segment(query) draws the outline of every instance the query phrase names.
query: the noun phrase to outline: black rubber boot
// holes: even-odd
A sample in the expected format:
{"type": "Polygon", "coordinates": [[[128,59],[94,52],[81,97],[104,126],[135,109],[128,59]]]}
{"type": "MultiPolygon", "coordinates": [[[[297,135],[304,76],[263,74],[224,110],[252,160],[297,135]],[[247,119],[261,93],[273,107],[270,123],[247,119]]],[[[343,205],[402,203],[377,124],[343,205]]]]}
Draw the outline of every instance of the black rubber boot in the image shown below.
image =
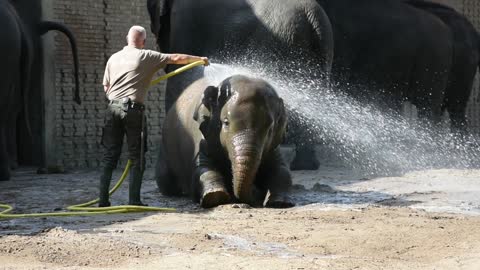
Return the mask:
{"type": "Polygon", "coordinates": [[[143,175],[143,172],[138,169],[134,168],[130,171],[129,188],[129,205],[147,206],[148,205],[142,203],[140,198],[140,194],[143,175]]]}
{"type": "Polygon", "coordinates": [[[99,201],[98,206],[101,207],[107,207],[111,205],[109,201],[109,189],[113,170],[109,168],[104,168],[102,176],[100,177],[99,196],[99,201]]]}

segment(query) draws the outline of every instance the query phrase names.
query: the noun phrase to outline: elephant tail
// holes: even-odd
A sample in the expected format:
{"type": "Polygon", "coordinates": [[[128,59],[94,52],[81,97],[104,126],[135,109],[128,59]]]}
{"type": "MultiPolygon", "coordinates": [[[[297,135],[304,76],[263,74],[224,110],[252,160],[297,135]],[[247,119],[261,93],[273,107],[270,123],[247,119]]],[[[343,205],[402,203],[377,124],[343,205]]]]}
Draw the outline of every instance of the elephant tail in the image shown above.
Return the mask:
{"type": "Polygon", "coordinates": [[[10,6],[11,12],[15,14],[17,24],[20,31],[21,37],[21,55],[20,64],[21,62],[20,75],[19,80],[17,85],[17,89],[20,93],[23,104],[22,109],[28,138],[32,138],[32,131],[30,123],[29,112],[29,95],[31,87],[31,79],[33,60],[33,49],[32,45],[28,39],[29,33],[25,32],[26,27],[21,20],[19,16],[14,8],[10,6]]]}
{"type": "Polygon", "coordinates": [[[67,36],[70,42],[74,63],[75,88],[74,99],[75,102],[80,105],[81,101],[79,91],[80,93],[79,80],[79,67],[78,52],[76,40],[73,33],[67,26],[63,24],[58,22],[46,21],[42,21],[39,26],[40,34],[43,35],[49,31],[54,30],[61,32],[67,36]]]}

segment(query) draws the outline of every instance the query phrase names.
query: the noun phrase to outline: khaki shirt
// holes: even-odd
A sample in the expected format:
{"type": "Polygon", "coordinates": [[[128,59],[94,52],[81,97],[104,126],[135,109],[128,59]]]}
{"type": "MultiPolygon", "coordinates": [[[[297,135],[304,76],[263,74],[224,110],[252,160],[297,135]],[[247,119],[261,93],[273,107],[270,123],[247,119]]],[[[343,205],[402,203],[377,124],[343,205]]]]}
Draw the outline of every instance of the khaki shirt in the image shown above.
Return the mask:
{"type": "Polygon", "coordinates": [[[136,48],[131,46],[125,46],[122,50],[112,55],[109,59],[107,63],[103,80],[103,85],[107,85],[111,86],[106,90],[106,95],[109,100],[120,99],[128,97],[135,102],[144,103],[146,93],[153,76],[157,70],[166,66],[168,59],[167,55],[155,51],[136,48]]]}

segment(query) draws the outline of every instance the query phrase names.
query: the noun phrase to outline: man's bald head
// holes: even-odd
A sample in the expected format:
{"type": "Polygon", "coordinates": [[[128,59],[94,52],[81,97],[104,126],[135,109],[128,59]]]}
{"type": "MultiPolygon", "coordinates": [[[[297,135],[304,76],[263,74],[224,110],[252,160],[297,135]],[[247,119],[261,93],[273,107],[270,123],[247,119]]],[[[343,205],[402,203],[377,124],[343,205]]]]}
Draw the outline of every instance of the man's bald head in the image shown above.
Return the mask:
{"type": "Polygon", "coordinates": [[[143,48],[145,44],[146,36],[146,32],[145,28],[141,26],[136,25],[131,27],[128,33],[127,37],[127,41],[128,45],[130,45],[134,46],[138,48],[143,48]]]}

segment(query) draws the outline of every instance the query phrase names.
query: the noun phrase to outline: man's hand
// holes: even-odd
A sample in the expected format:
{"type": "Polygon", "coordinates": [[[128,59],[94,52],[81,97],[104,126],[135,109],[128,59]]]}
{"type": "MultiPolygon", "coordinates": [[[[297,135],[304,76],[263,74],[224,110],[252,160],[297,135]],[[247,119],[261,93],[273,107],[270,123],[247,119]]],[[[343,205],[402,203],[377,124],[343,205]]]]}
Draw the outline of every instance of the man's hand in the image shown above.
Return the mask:
{"type": "Polygon", "coordinates": [[[204,66],[208,66],[209,65],[209,61],[207,57],[201,57],[201,58],[204,62],[204,66]]]}

